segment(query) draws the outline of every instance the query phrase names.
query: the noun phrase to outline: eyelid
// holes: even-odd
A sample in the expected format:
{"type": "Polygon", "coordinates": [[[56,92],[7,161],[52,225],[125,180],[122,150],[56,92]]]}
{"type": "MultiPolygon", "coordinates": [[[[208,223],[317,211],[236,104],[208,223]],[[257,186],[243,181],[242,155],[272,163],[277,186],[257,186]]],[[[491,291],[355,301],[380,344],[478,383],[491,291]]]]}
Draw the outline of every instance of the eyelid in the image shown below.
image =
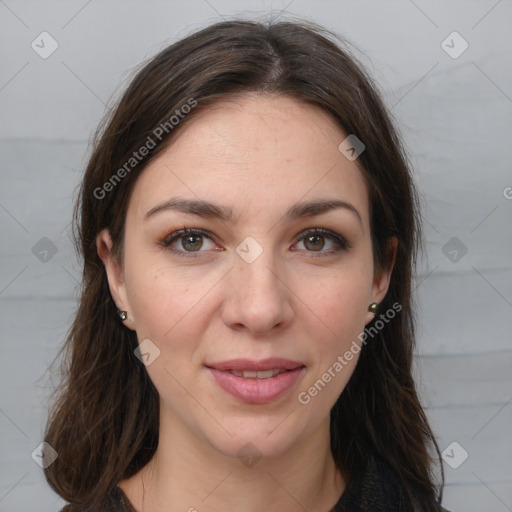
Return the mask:
{"type": "Polygon", "coordinates": [[[209,238],[213,240],[215,239],[214,235],[208,231],[198,228],[190,228],[184,227],[178,230],[172,231],[163,237],[160,243],[168,245],[177,239],[185,236],[191,234],[202,235],[209,238]]]}
{"type": "MultiPolygon", "coordinates": [[[[305,251],[313,257],[330,255],[351,249],[353,246],[352,242],[348,241],[345,237],[333,231],[322,228],[309,228],[300,232],[293,240],[294,245],[309,236],[319,235],[331,240],[337,245],[337,249],[326,251],[305,251]]],[[[169,248],[175,241],[188,235],[198,235],[203,236],[215,242],[216,237],[208,231],[200,228],[191,228],[183,227],[182,229],[173,231],[162,238],[159,242],[159,244],[173,253],[186,257],[198,257],[201,253],[210,251],[187,251],[171,249],[169,248]]]]}
{"type": "MultiPolygon", "coordinates": [[[[343,236],[333,231],[327,229],[321,228],[308,228],[300,233],[296,238],[294,243],[300,241],[310,235],[312,236],[319,235],[332,240],[338,244],[340,250],[353,248],[351,247],[354,245],[343,236]]],[[[318,253],[329,253],[329,251],[318,251],[318,253]]],[[[314,254],[317,251],[307,251],[314,254]]]]}
{"type": "Polygon", "coordinates": [[[176,230],[166,235],[160,240],[159,244],[166,249],[173,253],[181,256],[194,258],[199,256],[202,252],[209,252],[207,251],[186,251],[178,250],[170,248],[171,244],[178,240],[188,235],[200,235],[209,239],[215,242],[215,237],[213,234],[206,230],[198,228],[191,228],[183,227],[182,229],[176,230]]]}

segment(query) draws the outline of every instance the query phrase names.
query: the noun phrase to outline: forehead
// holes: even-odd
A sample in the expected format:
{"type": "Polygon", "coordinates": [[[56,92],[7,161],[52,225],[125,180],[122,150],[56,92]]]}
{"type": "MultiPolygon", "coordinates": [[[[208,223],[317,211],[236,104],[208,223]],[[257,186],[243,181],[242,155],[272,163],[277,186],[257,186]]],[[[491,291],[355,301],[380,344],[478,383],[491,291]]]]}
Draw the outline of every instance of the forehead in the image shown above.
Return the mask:
{"type": "Polygon", "coordinates": [[[237,213],[243,209],[249,215],[271,209],[277,214],[295,202],[312,198],[341,199],[349,201],[357,207],[364,221],[368,214],[368,195],[364,177],[356,161],[349,161],[337,148],[347,135],[326,112],[317,107],[286,97],[247,94],[234,100],[217,102],[203,110],[181,128],[172,144],[144,169],[134,188],[129,209],[140,218],[157,203],[176,197],[201,198],[229,206],[237,213]]]}

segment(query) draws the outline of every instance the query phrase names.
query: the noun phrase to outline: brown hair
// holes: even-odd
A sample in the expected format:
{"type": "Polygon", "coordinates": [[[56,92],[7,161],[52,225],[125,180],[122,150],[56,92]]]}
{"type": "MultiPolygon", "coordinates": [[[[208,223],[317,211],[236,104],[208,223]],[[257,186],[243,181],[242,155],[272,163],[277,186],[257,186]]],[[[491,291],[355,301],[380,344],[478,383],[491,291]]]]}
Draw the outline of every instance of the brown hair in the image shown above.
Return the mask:
{"type": "Polygon", "coordinates": [[[357,158],[369,187],[372,241],[376,266],[389,269],[392,257],[388,242],[393,235],[399,242],[389,290],[380,307],[384,312],[398,302],[402,307],[400,314],[378,331],[377,338],[363,347],[354,373],[331,411],[331,447],[337,466],[350,474],[364,460],[364,448],[368,444],[394,468],[418,512],[438,510],[445,479],[441,463],[441,485],[436,485],[433,462],[440,462],[439,448],[421,406],[411,373],[415,337],[411,290],[412,273],[421,239],[417,196],[410,176],[409,163],[392,121],[371,78],[340,37],[312,23],[290,21],[275,23],[234,20],[211,25],[165,48],[140,68],[115,108],[103,120],[97,132],[74,212],[75,244],[84,261],[81,295],[72,327],[58,357],[65,351],[61,364],[62,378],[46,425],[45,439],[58,453],[58,459],[44,471],[49,484],[66,501],[76,503],[98,503],[121,481],[135,474],[152,459],[159,440],[159,396],[142,363],[133,355],[137,344],[136,334],[119,323],[103,264],[98,255],[94,239],[103,228],[109,228],[116,256],[122,259],[123,231],[129,197],[138,176],[152,158],[168,146],[185,123],[213,102],[249,92],[283,95],[318,106],[330,114],[347,134],[353,134],[365,144],[365,151],[357,158]],[[160,141],[129,169],[125,164],[148,139],[155,140],[155,128],[168,127],[160,141]],[[187,110],[176,125],[169,118],[187,110]],[[187,103],[195,108],[181,110],[187,103]]]}

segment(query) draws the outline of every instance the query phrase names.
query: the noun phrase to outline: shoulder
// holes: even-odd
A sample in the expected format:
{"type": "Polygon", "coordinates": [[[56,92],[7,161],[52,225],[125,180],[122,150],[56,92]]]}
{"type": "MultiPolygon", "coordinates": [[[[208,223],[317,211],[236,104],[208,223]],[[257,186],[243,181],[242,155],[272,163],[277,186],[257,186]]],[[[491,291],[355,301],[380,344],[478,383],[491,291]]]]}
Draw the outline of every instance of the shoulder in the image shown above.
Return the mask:
{"type": "Polygon", "coordinates": [[[384,512],[388,510],[403,512],[411,512],[412,508],[398,477],[388,463],[376,454],[367,450],[365,459],[351,477],[346,488],[332,512],[350,512],[355,510],[373,512],[384,512]]]}
{"type": "MultiPolygon", "coordinates": [[[[359,469],[354,473],[339,501],[332,512],[348,512],[353,510],[375,512],[385,512],[391,510],[402,512],[412,512],[414,507],[409,498],[399,476],[390,464],[375,451],[366,446],[365,460],[361,462],[359,469]]],[[[437,505],[439,512],[451,512],[437,505]]]]}

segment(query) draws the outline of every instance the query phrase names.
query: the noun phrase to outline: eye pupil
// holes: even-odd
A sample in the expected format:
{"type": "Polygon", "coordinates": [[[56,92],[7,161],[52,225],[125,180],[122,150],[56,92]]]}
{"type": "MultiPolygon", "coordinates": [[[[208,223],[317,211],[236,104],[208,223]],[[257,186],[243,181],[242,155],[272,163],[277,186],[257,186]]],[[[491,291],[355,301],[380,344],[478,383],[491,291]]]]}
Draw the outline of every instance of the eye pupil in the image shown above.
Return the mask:
{"type": "Polygon", "coordinates": [[[305,242],[306,248],[308,243],[312,242],[314,246],[312,250],[320,250],[324,247],[325,243],[323,239],[324,237],[320,235],[314,235],[306,238],[305,242]],[[320,240],[322,241],[319,245],[318,242],[320,240]]]}
{"type": "Polygon", "coordinates": [[[189,235],[185,237],[183,237],[184,241],[182,245],[186,249],[187,249],[187,245],[187,244],[191,243],[191,246],[188,247],[188,249],[191,249],[193,251],[200,249],[202,246],[202,240],[199,240],[201,241],[194,243],[190,241],[196,239],[201,239],[201,235],[189,235]]]}

